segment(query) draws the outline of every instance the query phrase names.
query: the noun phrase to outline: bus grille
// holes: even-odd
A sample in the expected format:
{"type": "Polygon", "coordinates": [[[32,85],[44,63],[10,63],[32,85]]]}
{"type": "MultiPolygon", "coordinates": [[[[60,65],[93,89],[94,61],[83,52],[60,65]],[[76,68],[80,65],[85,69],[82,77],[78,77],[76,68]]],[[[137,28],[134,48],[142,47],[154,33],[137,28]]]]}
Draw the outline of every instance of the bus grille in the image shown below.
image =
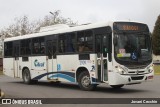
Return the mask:
{"type": "Polygon", "coordinates": [[[145,77],[143,76],[140,76],[136,77],[131,77],[132,80],[141,80],[145,77]]]}
{"type": "Polygon", "coordinates": [[[132,74],[141,74],[146,72],[144,71],[130,71],[127,73],[132,74]]]}
{"type": "Polygon", "coordinates": [[[146,67],[146,65],[138,65],[140,66],[136,65],[132,65],[134,66],[126,66],[130,69],[145,69],[146,67]]]}

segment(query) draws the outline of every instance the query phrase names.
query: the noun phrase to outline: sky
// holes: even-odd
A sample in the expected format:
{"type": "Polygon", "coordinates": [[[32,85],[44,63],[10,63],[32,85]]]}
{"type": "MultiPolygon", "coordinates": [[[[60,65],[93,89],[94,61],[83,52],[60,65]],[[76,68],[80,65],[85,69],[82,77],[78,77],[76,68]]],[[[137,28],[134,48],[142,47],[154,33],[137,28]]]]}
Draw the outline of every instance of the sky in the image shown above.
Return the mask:
{"type": "Polygon", "coordinates": [[[20,17],[24,15],[27,15],[31,21],[41,19],[45,16],[49,14],[50,11],[53,12],[56,10],[60,10],[61,12],[61,16],[62,16],[66,18],[70,18],[74,21],[79,23],[77,24],[91,23],[105,21],[113,21],[120,20],[131,21],[135,21],[142,22],[148,24],[148,27],[149,26],[151,33],[153,29],[158,16],[159,14],[160,16],[160,0],[0,0],[0,29],[4,28],[13,23],[13,22],[16,17],[20,17]]]}

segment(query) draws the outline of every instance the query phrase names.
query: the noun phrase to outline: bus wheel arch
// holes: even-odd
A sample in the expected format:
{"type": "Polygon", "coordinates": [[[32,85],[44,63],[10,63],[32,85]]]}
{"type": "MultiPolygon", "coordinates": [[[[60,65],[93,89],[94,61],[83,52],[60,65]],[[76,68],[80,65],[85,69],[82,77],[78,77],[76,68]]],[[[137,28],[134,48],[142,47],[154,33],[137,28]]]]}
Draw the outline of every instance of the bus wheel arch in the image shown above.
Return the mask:
{"type": "Polygon", "coordinates": [[[87,69],[88,68],[83,67],[79,67],[76,72],[76,80],[78,83],[78,78],[81,73],[84,72],[88,72],[89,73],[87,69]]]}
{"type": "Polygon", "coordinates": [[[81,67],[80,69],[79,67],[76,73],[76,79],[80,88],[85,91],[90,91],[95,89],[96,85],[95,84],[91,84],[91,81],[89,72],[85,67],[81,67]]]}
{"type": "Polygon", "coordinates": [[[31,78],[31,74],[29,69],[27,68],[29,67],[23,67],[22,72],[22,78],[24,83],[27,84],[37,83],[39,81],[37,80],[32,80],[31,78]]]}

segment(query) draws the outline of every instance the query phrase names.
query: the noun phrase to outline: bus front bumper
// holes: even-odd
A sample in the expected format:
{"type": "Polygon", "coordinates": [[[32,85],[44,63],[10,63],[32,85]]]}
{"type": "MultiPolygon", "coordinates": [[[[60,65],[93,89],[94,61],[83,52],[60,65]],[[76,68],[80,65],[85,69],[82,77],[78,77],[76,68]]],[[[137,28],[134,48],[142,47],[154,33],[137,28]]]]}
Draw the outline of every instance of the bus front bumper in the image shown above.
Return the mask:
{"type": "Polygon", "coordinates": [[[125,84],[123,85],[132,84],[137,84],[142,82],[149,81],[153,80],[154,74],[154,73],[143,74],[139,75],[141,74],[137,75],[128,75],[130,74],[126,75],[128,74],[122,75],[121,74],[114,72],[110,72],[109,75],[109,85],[118,85],[125,84]]]}

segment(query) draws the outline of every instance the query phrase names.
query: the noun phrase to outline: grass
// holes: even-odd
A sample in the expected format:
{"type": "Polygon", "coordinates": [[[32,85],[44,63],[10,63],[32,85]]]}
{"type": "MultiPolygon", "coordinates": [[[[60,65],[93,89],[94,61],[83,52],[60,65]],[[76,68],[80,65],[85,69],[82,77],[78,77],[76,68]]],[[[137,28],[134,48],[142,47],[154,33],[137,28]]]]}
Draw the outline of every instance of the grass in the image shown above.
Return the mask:
{"type": "Polygon", "coordinates": [[[160,65],[155,65],[154,68],[155,75],[156,74],[160,75],[160,65]]]}

